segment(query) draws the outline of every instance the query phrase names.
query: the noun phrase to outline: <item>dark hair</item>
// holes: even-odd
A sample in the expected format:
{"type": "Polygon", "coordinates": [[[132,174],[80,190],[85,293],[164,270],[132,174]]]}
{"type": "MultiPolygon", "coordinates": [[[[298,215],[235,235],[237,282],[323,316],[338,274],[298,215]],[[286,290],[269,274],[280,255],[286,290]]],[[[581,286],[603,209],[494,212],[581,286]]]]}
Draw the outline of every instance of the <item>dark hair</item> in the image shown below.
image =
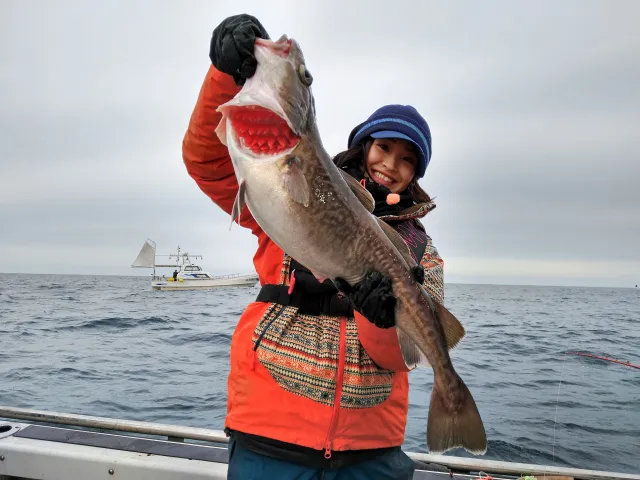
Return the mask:
{"type": "MultiPolygon", "coordinates": [[[[366,156],[373,141],[370,138],[363,142],[360,142],[348,149],[339,153],[333,157],[333,162],[338,168],[345,169],[356,169],[362,176],[365,171],[365,162],[366,156]]],[[[415,203],[431,202],[431,198],[422,188],[418,183],[416,175],[414,175],[406,190],[407,193],[415,203]]]]}

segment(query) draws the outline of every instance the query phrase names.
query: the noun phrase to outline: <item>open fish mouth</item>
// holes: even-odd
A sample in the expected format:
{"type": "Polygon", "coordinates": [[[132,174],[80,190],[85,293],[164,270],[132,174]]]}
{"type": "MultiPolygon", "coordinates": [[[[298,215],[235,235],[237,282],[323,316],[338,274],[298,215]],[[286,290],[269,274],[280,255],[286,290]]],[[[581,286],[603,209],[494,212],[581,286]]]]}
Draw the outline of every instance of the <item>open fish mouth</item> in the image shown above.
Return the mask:
{"type": "Polygon", "coordinates": [[[234,135],[238,139],[240,147],[258,156],[267,156],[272,157],[291,150],[297,146],[301,138],[295,134],[283,118],[267,108],[257,105],[231,106],[227,113],[234,135]]]}

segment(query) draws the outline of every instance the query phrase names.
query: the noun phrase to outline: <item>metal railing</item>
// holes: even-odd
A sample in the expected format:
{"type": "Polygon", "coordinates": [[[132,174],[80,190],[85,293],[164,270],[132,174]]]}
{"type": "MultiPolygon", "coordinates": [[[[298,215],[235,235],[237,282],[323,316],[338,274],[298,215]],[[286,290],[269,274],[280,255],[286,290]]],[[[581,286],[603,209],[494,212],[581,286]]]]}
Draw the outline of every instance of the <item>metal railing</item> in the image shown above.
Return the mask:
{"type": "MultiPolygon", "coordinates": [[[[31,421],[110,430],[167,437],[171,441],[182,441],[186,439],[222,443],[228,443],[228,439],[223,431],[192,427],[100,417],[43,411],[29,409],[0,406],[0,418],[31,421]]],[[[581,469],[487,460],[440,455],[407,452],[408,457],[421,462],[439,464],[458,471],[483,472],[498,474],[546,476],[553,475],[568,476],[576,479],[595,480],[640,480],[640,475],[581,469]]]]}
{"type": "Polygon", "coordinates": [[[175,441],[184,441],[184,439],[200,440],[212,442],[228,443],[228,439],[224,432],[201,428],[128,420],[73,414],[0,406],[0,418],[13,419],[84,427],[160,436],[167,437],[175,441]]]}
{"type": "Polygon", "coordinates": [[[213,276],[212,279],[228,279],[242,277],[246,276],[250,278],[254,277],[258,279],[258,274],[247,274],[238,273],[234,274],[230,274],[213,276]]]}

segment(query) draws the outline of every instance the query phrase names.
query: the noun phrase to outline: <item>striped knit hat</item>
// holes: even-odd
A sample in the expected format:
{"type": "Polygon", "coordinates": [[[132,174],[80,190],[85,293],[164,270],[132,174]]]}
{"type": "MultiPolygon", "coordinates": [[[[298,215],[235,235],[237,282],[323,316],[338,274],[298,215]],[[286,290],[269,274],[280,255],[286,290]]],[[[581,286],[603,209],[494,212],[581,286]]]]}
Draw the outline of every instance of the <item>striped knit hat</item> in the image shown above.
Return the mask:
{"type": "Polygon", "coordinates": [[[431,157],[431,133],[426,121],[413,106],[394,104],[384,106],[375,111],[367,120],[354,128],[349,137],[348,144],[349,148],[369,137],[378,138],[399,138],[409,141],[417,147],[419,156],[416,172],[418,179],[423,177],[431,157]]]}

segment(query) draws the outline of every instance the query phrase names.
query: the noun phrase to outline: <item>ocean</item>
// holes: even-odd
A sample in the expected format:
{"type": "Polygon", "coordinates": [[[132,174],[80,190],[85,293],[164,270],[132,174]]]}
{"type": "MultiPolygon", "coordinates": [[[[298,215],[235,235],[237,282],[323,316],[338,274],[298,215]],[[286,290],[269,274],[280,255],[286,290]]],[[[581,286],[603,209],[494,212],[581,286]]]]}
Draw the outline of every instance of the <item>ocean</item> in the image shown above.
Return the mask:
{"type": "MultiPolygon", "coordinates": [[[[247,303],[255,298],[259,287],[179,292],[151,291],[149,277],[0,274],[0,405],[222,429],[225,414],[229,343],[237,320],[247,303]]],[[[640,289],[477,285],[446,284],[446,304],[465,326],[468,334],[452,353],[454,365],[473,393],[486,427],[490,447],[482,458],[633,473],[640,472],[640,370],[605,361],[567,354],[571,351],[587,352],[640,364],[640,289]]],[[[426,453],[425,431],[432,378],[431,370],[422,368],[410,373],[410,405],[404,450],[426,453]]],[[[449,455],[469,456],[464,451],[454,450],[449,455]]]]}

